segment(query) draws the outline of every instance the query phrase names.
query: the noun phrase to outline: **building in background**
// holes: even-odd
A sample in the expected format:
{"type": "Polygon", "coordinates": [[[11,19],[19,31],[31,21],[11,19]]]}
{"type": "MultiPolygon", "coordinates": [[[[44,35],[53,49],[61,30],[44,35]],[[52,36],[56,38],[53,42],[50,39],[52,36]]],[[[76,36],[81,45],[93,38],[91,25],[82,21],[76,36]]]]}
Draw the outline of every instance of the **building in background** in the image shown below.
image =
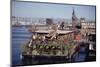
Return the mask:
{"type": "Polygon", "coordinates": [[[76,17],[74,9],[73,8],[72,17],[72,28],[75,29],[76,27],[77,22],[78,18],[76,17]]]}
{"type": "Polygon", "coordinates": [[[49,18],[47,18],[46,21],[46,25],[52,25],[53,23],[53,19],[49,18]]]}

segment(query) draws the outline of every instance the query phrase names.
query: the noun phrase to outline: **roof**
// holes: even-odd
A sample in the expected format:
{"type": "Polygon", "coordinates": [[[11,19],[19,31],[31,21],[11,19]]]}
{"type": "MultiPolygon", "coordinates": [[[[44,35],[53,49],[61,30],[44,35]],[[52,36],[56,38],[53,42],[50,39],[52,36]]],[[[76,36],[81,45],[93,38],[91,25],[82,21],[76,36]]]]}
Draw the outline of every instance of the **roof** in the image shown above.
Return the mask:
{"type": "MultiPolygon", "coordinates": [[[[47,34],[51,32],[51,31],[55,31],[53,30],[38,30],[34,32],[39,33],[47,33],[47,34]]],[[[74,32],[72,31],[67,31],[61,30],[57,30],[57,33],[60,34],[66,34],[74,32]]]]}

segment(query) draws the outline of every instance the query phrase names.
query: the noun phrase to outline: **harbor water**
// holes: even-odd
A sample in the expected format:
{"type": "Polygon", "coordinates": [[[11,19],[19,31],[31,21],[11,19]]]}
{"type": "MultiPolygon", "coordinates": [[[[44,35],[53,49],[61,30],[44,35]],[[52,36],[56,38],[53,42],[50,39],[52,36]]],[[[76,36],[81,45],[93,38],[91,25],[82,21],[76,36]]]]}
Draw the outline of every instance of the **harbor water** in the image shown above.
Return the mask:
{"type": "MultiPolygon", "coordinates": [[[[14,25],[11,29],[11,35],[12,41],[11,39],[12,47],[12,65],[23,65],[23,63],[21,59],[21,46],[27,43],[32,35],[32,33],[28,31],[28,28],[30,27],[20,26],[16,27],[18,26],[14,27],[14,25]]],[[[74,62],[84,62],[86,57],[86,53],[84,49],[81,49],[78,56],[77,54],[74,58],[74,62]]],[[[42,60],[44,60],[43,58],[42,60]]],[[[66,61],[67,61],[67,60],[66,59],[66,61]]]]}
{"type": "Polygon", "coordinates": [[[12,35],[11,33],[12,41],[11,40],[12,45],[12,65],[22,65],[22,62],[20,57],[21,55],[21,46],[25,44],[26,42],[27,44],[27,42],[31,36],[32,34],[32,33],[28,31],[28,28],[23,26],[21,27],[15,27],[13,26],[11,30],[12,32],[11,31],[12,35]]]}

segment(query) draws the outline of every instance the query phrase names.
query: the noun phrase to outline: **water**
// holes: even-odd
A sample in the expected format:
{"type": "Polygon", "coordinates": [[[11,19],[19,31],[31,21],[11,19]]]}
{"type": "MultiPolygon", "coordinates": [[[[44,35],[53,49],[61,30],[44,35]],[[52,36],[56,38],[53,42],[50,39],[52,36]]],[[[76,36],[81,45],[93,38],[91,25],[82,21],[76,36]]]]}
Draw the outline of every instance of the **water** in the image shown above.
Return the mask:
{"type": "MultiPolygon", "coordinates": [[[[23,25],[22,27],[12,27],[12,35],[11,36],[12,36],[12,65],[22,65],[22,60],[21,61],[20,54],[21,54],[21,46],[27,43],[28,40],[30,39],[30,37],[32,36],[32,33],[28,31],[28,27],[24,27],[23,25]]],[[[74,58],[75,59],[75,62],[78,62],[78,61],[85,61],[86,53],[84,53],[84,49],[81,49],[81,52],[79,52],[79,55],[76,55],[74,58]],[[81,52],[83,52],[81,53],[81,52]]],[[[43,60],[42,60],[43,61],[43,60]]],[[[63,61],[64,61],[64,60],[63,61]]]]}
{"type": "Polygon", "coordinates": [[[22,65],[22,62],[20,58],[21,50],[21,46],[25,44],[26,42],[27,44],[27,42],[31,36],[32,34],[32,33],[28,31],[28,27],[12,27],[11,31],[12,29],[12,36],[11,34],[12,38],[12,65],[22,65]]]}

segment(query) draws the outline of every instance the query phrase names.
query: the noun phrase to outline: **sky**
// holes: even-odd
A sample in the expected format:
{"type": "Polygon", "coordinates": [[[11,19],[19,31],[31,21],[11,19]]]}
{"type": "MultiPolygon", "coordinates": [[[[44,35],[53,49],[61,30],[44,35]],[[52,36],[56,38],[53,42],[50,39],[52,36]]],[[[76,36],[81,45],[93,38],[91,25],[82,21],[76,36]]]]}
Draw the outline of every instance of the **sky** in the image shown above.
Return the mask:
{"type": "Polygon", "coordinates": [[[42,18],[60,18],[71,19],[72,17],[73,8],[75,11],[75,13],[78,18],[84,17],[85,19],[95,21],[95,13],[96,9],[95,11],[95,6],[78,5],[64,4],[58,4],[44,3],[29,2],[23,2],[13,1],[12,4],[12,16],[24,17],[28,17],[33,18],[31,17],[35,17],[39,18],[37,17],[42,18]]]}

